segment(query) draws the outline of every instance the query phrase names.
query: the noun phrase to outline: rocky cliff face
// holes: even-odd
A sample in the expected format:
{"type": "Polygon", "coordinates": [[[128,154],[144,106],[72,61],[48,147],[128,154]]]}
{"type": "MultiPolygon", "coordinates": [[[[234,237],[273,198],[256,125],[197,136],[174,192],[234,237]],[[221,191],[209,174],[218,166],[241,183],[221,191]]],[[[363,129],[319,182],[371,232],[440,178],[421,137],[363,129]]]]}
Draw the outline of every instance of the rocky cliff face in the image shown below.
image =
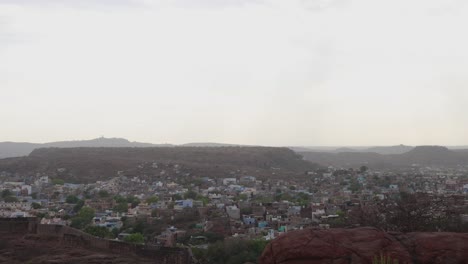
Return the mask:
{"type": "Polygon", "coordinates": [[[152,259],[132,255],[126,255],[115,253],[106,252],[101,250],[95,250],[78,246],[69,245],[62,243],[62,240],[56,237],[50,237],[33,234],[13,234],[11,233],[5,234],[0,234],[0,263],[17,264],[31,263],[50,264],[87,264],[91,263],[96,264],[104,263],[127,264],[133,263],[146,264],[152,264],[156,262],[152,259]]]}
{"type": "Polygon", "coordinates": [[[421,263],[442,264],[457,264],[468,263],[468,233],[386,233],[374,228],[355,228],[357,229],[303,230],[290,232],[274,240],[267,246],[260,259],[260,264],[321,264],[325,263],[342,264],[359,264],[372,263],[373,257],[382,255],[389,256],[400,264],[411,263],[417,264],[421,263]]]}

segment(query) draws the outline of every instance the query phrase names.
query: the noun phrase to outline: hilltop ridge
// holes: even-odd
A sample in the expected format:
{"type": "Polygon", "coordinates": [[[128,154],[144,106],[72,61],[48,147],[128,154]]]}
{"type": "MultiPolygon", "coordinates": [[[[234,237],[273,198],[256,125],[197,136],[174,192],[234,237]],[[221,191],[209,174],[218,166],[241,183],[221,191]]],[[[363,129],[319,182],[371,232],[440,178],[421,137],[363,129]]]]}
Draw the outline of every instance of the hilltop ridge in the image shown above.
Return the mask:
{"type": "Polygon", "coordinates": [[[301,156],[287,148],[260,147],[147,147],[145,148],[50,148],[36,149],[28,157],[11,158],[0,160],[0,171],[17,172],[21,174],[44,173],[48,175],[78,182],[91,182],[108,179],[116,176],[118,171],[131,170],[136,170],[138,166],[144,163],[150,163],[179,164],[187,173],[198,174],[205,176],[214,177],[229,176],[231,172],[270,176],[278,171],[285,174],[291,173],[299,175],[318,167],[313,163],[303,160],[301,156]],[[57,171],[62,168],[66,170],[63,174],[57,171]]]}
{"type": "Polygon", "coordinates": [[[40,148],[65,148],[88,147],[169,147],[174,145],[168,144],[157,144],[136,142],[132,142],[126,139],[122,138],[107,138],[102,137],[94,139],[86,140],[58,141],[57,142],[41,143],[15,142],[0,142],[0,159],[4,158],[26,156],[30,154],[34,150],[40,148]]]}
{"type": "Polygon", "coordinates": [[[406,167],[415,165],[426,166],[451,166],[464,165],[468,164],[468,152],[463,150],[451,150],[446,147],[440,146],[418,146],[407,152],[399,154],[381,154],[373,152],[343,152],[339,153],[321,152],[298,152],[308,160],[324,166],[353,167],[364,165],[379,168],[406,167]]]}

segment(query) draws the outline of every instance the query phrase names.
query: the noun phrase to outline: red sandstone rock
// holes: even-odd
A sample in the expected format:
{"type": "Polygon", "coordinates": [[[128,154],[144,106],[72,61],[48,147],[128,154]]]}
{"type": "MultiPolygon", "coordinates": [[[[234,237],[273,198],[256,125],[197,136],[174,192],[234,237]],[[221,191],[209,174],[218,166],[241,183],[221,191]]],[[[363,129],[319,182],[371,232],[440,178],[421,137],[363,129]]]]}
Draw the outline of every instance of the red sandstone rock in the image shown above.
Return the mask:
{"type": "Polygon", "coordinates": [[[4,233],[0,235],[0,263],[17,264],[23,263],[52,264],[82,264],[86,263],[103,264],[123,264],[138,263],[145,264],[156,263],[153,259],[140,257],[133,255],[126,255],[99,251],[73,246],[64,245],[60,239],[56,237],[48,237],[36,235],[8,234],[4,233]]]}
{"type": "Polygon", "coordinates": [[[373,257],[382,254],[397,260],[399,264],[410,263],[457,264],[468,263],[468,234],[448,233],[411,233],[407,234],[395,233],[389,234],[374,228],[357,228],[355,229],[343,229],[315,230],[309,229],[291,232],[281,236],[268,244],[260,259],[260,264],[303,264],[328,263],[339,264],[343,263],[360,264],[372,263],[373,257]]]}
{"type": "Polygon", "coordinates": [[[409,233],[410,234],[400,235],[397,239],[401,239],[404,244],[406,244],[408,249],[417,261],[416,263],[445,263],[449,264],[454,263],[459,264],[468,263],[468,233],[409,233]]]}

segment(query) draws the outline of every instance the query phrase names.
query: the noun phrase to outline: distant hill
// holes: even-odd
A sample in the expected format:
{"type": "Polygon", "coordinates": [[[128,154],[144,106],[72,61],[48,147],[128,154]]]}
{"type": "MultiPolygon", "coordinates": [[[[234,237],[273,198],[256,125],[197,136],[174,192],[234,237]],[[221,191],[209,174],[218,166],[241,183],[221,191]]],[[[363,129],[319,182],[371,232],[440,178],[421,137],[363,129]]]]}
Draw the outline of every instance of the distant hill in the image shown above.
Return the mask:
{"type": "Polygon", "coordinates": [[[397,154],[381,154],[373,152],[345,152],[341,153],[319,152],[301,152],[305,159],[324,166],[351,167],[355,167],[365,165],[376,168],[408,167],[413,165],[428,166],[446,166],[448,167],[460,165],[468,165],[468,151],[458,150],[458,151],[447,149],[449,148],[438,146],[418,146],[405,153],[397,154]]]}
{"type": "MultiPolygon", "coordinates": [[[[89,140],[85,140],[63,141],[46,143],[6,142],[0,142],[0,159],[5,158],[27,156],[34,150],[40,148],[69,148],[92,147],[164,147],[172,147],[177,146],[172,144],[157,144],[136,142],[132,142],[123,138],[106,138],[103,137],[89,140]]],[[[194,147],[215,147],[238,146],[242,145],[209,142],[196,142],[192,143],[186,143],[179,146],[194,147]]]]}
{"type": "Polygon", "coordinates": [[[387,146],[365,147],[341,147],[337,148],[327,147],[292,147],[290,148],[298,152],[309,152],[307,151],[318,152],[341,153],[348,152],[372,152],[380,154],[401,154],[410,151],[415,147],[402,145],[398,145],[396,146],[387,146]]]}
{"type": "Polygon", "coordinates": [[[65,141],[47,143],[42,146],[48,148],[52,147],[59,148],[66,148],[89,147],[144,147],[165,146],[171,146],[167,144],[156,145],[150,143],[130,142],[129,140],[121,138],[106,138],[102,137],[98,138],[89,140],[65,141]]]}
{"type": "Polygon", "coordinates": [[[333,151],[334,152],[357,152],[360,151],[352,148],[345,147],[342,147],[340,148],[339,148],[333,151]]]}
{"type": "Polygon", "coordinates": [[[188,143],[180,145],[180,146],[193,147],[219,147],[236,146],[241,146],[243,145],[229,144],[222,143],[206,142],[194,142],[192,143],[188,143]]]}
{"type": "Polygon", "coordinates": [[[380,146],[368,148],[363,151],[364,152],[373,152],[381,154],[400,154],[408,152],[414,149],[414,147],[410,146],[402,145],[398,145],[396,146],[380,146]]]}
{"type": "Polygon", "coordinates": [[[57,177],[74,182],[91,182],[108,179],[117,175],[117,171],[134,170],[139,165],[146,162],[153,162],[169,164],[178,164],[191,173],[201,176],[218,177],[229,177],[231,172],[242,171],[258,176],[270,176],[274,173],[288,175],[288,174],[303,175],[305,171],[315,169],[319,166],[305,160],[299,155],[287,148],[260,147],[148,147],[144,148],[52,148],[36,149],[28,157],[11,158],[0,160],[0,171],[15,172],[24,175],[32,175],[36,173],[46,173],[52,177],[57,177]],[[58,173],[58,168],[65,168],[65,173],[58,173]]]}
{"type": "Polygon", "coordinates": [[[301,154],[305,159],[323,166],[346,167],[344,168],[357,167],[364,165],[375,167],[385,167],[385,159],[383,155],[377,153],[361,152],[344,152],[340,153],[322,152],[302,152],[301,154]]]}
{"type": "Polygon", "coordinates": [[[0,158],[16,157],[25,156],[29,155],[34,149],[55,147],[56,148],[65,148],[88,147],[168,147],[173,145],[167,144],[155,144],[135,142],[131,142],[126,139],[120,138],[106,138],[102,137],[99,138],[88,140],[66,141],[54,142],[40,144],[38,143],[28,143],[6,142],[0,142],[0,158]]]}
{"type": "Polygon", "coordinates": [[[17,157],[29,155],[34,149],[39,148],[43,145],[41,144],[30,143],[4,142],[0,142],[0,158],[17,157]]]}
{"type": "Polygon", "coordinates": [[[395,163],[400,164],[409,164],[407,163],[426,165],[441,165],[448,166],[463,165],[461,164],[468,165],[468,156],[467,154],[450,150],[448,148],[440,146],[419,146],[408,152],[398,155],[391,156],[395,163]]]}

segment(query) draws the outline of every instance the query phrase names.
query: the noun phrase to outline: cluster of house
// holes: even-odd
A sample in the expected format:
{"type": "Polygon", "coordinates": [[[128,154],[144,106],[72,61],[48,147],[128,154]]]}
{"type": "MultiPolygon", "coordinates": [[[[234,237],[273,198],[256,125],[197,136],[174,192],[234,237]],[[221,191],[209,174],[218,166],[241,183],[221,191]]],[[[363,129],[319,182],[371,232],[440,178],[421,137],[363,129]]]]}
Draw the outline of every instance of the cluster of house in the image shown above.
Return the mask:
{"type": "MultiPolygon", "coordinates": [[[[179,165],[150,163],[142,165],[138,170],[149,166],[150,170],[138,174],[121,171],[113,179],[87,184],[55,183],[46,175],[38,175],[27,177],[22,181],[0,181],[0,191],[15,199],[3,199],[0,203],[0,217],[23,217],[31,215],[47,216],[42,218],[42,223],[67,225],[74,205],[67,203],[66,198],[72,194],[85,201],[84,205],[93,208],[96,213],[91,224],[117,230],[123,226],[122,217],[130,218],[183,220],[189,212],[196,212],[196,217],[186,220],[196,222],[189,230],[174,226],[170,226],[154,239],[155,243],[167,246],[174,246],[178,238],[197,231],[212,232],[236,237],[272,239],[288,231],[313,226],[320,228],[328,228],[333,221],[338,221],[347,208],[365,201],[376,199],[383,199],[390,194],[402,191],[411,193],[420,192],[448,195],[458,194],[468,196],[468,171],[461,169],[415,168],[397,172],[391,171],[347,170],[333,168],[307,173],[299,178],[282,178],[277,176],[281,173],[276,171],[276,177],[260,179],[254,176],[229,172],[227,177],[211,178],[186,173],[179,165]],[[136,197],[142,202],[128,207],[125,212],[115,212],[116,201],[111,198],[115,195],[136,197]],[[99,196],[103,191],[108,197],[99,196]]],[[[204,236],[194,236],[193,240],[204,240],[204,236]]],[[[12,176],[2,172],[0,179],[12,176]]],[[[129,234],[121,233],[118,238],[122,238],[129,234]]]]}

